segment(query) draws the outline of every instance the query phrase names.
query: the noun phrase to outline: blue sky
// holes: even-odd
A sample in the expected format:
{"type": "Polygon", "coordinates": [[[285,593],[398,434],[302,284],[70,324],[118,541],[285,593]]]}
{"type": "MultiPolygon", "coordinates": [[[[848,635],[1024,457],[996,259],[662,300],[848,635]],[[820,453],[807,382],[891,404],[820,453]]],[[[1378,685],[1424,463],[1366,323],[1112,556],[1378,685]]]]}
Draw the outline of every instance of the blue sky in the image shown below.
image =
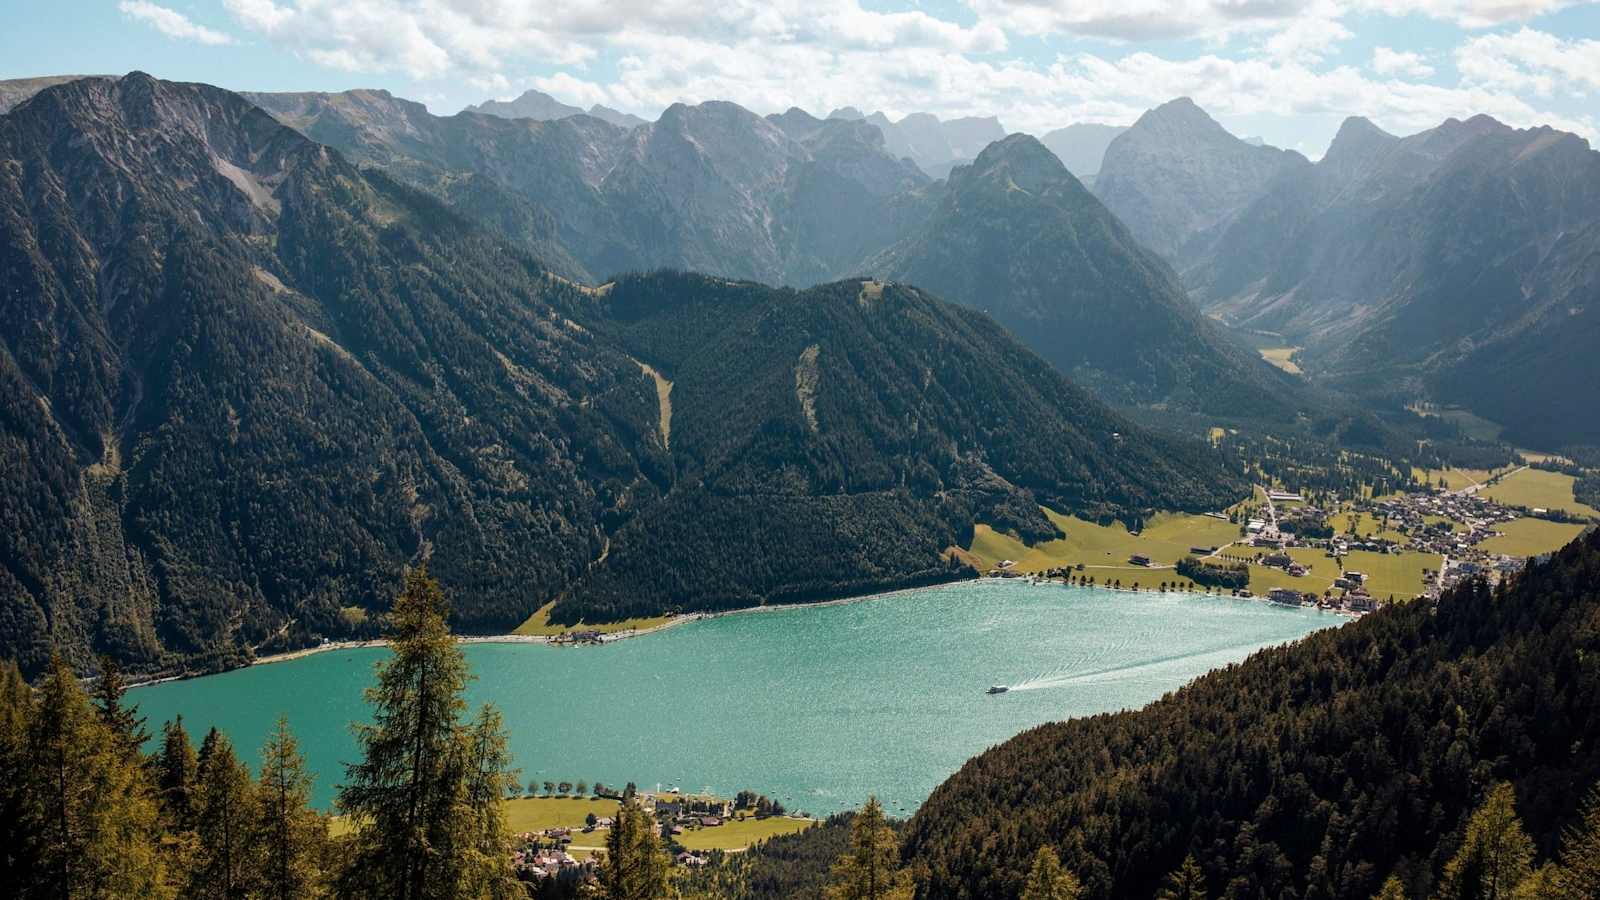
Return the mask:
{"type": "Polygon", "coordinates": [[[1319,157],[1345,115],[1364,115],[1399,134],[1483,111],[1516,126],[1551,124],[1596,140],[1600,133],[1600,5],[1559,0],[925,0],[118,0],[1,1],[9,7],[0,37],[0,78],[141,70],[163,77],[255,90],[333,90],[380,86],[449,114],[472,102],[537,88],[578,106],[601,103],[651,118],[671,102],[728,99],[765,114],[797,105],[819,115],[844,104],[891,114],[997,115],[1008,129],[1039,133],[1077,121],[1128,124],[1145,109],[1177,96],[1190,95],[1232,130],[1319,157]]]}

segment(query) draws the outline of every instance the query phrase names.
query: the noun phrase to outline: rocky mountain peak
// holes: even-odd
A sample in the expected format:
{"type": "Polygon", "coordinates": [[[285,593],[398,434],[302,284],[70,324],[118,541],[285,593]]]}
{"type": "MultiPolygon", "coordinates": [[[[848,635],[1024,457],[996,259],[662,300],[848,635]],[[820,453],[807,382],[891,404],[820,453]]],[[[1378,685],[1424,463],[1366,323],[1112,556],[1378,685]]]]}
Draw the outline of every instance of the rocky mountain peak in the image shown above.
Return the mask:
{"type": "Polygon", "coordinates": [[[1037,194],[1052,186],[1075,179],[1058,158],[1037,139],[1027,134],[1017,133],[991,144],[982,151],[970,166],[958,168],[951,176],[953,185],[957,187],[974,179],[1006,179],[1012,185],[1027,192],[1037,194]]]}
{"type": "Polygon", "coordinates": [[[1380,128],[1364,117],[1352,116],[1344,121],[1319,165],[1328,170],[1353,173],[1366,167],[1379,154],[1394,146],[1400,139],[1380,128]]]}

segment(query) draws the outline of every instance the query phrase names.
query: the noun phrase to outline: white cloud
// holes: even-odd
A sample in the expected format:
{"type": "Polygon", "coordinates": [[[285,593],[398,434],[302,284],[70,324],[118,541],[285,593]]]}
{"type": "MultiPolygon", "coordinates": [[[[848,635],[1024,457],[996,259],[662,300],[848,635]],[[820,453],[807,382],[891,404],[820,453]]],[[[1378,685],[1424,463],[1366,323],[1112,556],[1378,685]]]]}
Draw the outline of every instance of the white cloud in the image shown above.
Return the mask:
{"type": "Polygon", "coordinates": [[[1401,75],[1418,78],[1429,78],[1435,73],[1434,68],[1426,63],[1419,53],[1404,51],[1398,51],[1388,47],[1379,46],[1374,49],[1371,67],[1378,75],[1401,75]]]}
{"type": "Polygon", "coordinates": [[[228,34],[196,24],[178,11],[143,0],[121,0],[117,7],[123,14],[133,19],[146,23],[167,36],[182,40],[187,40],[206,45],[221,45],[233,43],[233,38],[228,34]]]}
{"type": "Polygon", "coordinates": [[[611,99],[605,87],[595,83],[577,78],[565,72],[559,72],[552,76],[536,78],[532,81],[534,88],[559,98],[564,102],[585,107],[590,107],[597,104],[607,104],[611,99]]]}
{"type": "Polygon", "coordinates": [[[1525,27],[1514,33],[1489,34],[1473,38],[1456,51],[1457,67],[1465,83],[1506,91],[1527,92],[1543,97],[1563,92],[1581,96],[1600,88],[1600,40],[1584,39],[1564,40],[1553,35],[1525,27]]]}
{"type": "Polygon", "coordinates": [[[1370,13],[1393,17],[1414,15],[1449,22],[1465,28],[1480,28],[1532,19],[1588,0],[964,0],[981,18],[1013,32],[1031,35],[1069,34],[1127,41],[1166,39],[1192,39],[1225,40],[1237,35],[1268,31],[1273,32],[1332,33],[1330,26],[1354,13],[1370,13]]]}
{"type": "Polygon", "coordinates": [[[447,74],[497,72],[514,60],[537,60],[546,65],[575,66],[593,59],[607,46],[630,33],[736,42],[757,39],[774,46],[822,46],[844,50],[928,47],[982,55],[1006,49],[1005,31],[988,22],[966,27],[919,11],[881,12],[865,9],[858,0],[572,0],[558,3],[491,0],[224,0],[224,4],[239,24],[317,62],[342,69],[403,73],[415,78],[436,78],[447,74]]]}
{"type": "Polygon", "coordinates": [[[1483,28],[1514,22],[1527,21],[1568,7],[1580,5],[1587,0],[1355,0],[1355,8],[1398,16],[1414,14],[1451,22],[1465,28],[1483,28]]]}
{"type": "Polygon", "coordinates": [[[1567,0],[964,0],[974,15],[962,23],[914,8],[892,13],[866,7],[863,0],[223,0],[239,26],[313,62],[355,72],[405,74],[428,88],[476,91],[474,99],[511,94],[528,84],[578,106],[600,103],[651,116],[675,101],[731,100],[763,114],[797,105],[819,114],[846,104],[895,116],[921,110],[949,116],[998,114],[1006,126],[1038,132],[1076,121],[1128,123],[1150,106],[1188,94],[1219,116],[1271,118],[1369,116],[1400,132],[1428,127],[1447,117],[1486,112],[1515,125],[1547,123],[1594,135],[1593,116],[1552,114],[1530,102],[1563,86],[1594,84],[1593,41],[1555,41],[1537,31],[1468,33],[1456,53],[1459,84],[1433,85],[1434,65],[1402,44],[1375,50],[1369,66],[1329,65],[1326,60],[1357,29],[1372,33],[1399,16],[1420,16],[1468,27],[1536,17],[1567,0]],[[1084,33],[1120,40],[1170,36],[1204,41],[1204,53],[1076,52],[1052,59],[1028,36],[1084,33]]]}

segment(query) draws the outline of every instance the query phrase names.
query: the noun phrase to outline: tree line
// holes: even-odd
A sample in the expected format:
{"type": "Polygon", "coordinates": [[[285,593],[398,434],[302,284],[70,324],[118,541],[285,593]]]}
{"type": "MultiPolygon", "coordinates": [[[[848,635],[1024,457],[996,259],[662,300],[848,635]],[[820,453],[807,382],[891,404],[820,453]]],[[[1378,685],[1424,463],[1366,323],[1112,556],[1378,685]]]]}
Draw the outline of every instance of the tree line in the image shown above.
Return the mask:
{"type": "MultiPolygon", "coordinates": [[[[511,841],[502,804],[516,782],[499,711],[488,705],[469,712],[462,697],[469,677],[464,657],[446,627],[447,605],[440,585],[421,568],[409,572],[391,613],[391,655],[377,665],[376,682],[366,693],[373,720],[355,725],[361,759],[348,765],[337,797],[338,821],[310,807],[312,777],[286,719],[281,717],[263,745],[259,770],[249,771],[226,735],[212,728],[196,748],[180,717],[164,724],[151,752],[146,721],[127,703],[119,667],[107,657],[90,693],[59,655],[36,687],[28,686],[14,662],[0,666],[0,879],[17,898],[210,898],[242,900],[336,897],[416,900],[528,898],[535,886],[520,881],[511,864],[511,841]]],[[[610,837],[611,846],[585,887],[592,896],[633,900],[665,896],[668,860],[648,814],[628,797],[610,837]]]]}

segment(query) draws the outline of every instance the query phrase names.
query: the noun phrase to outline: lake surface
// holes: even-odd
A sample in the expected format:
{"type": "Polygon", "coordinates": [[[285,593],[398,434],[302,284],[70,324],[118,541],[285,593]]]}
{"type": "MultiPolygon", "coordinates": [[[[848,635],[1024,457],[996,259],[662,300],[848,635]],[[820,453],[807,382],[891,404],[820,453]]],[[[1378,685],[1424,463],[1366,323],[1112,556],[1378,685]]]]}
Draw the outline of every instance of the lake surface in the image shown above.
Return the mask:
{"type": "MultiPolygon", "coordinates": [[[[727,797],[747,787],[781,799],[792,810],[823,814],[858,806],[874,792],[891,812],[909,813],[967,759],[1014,734],[1044,722],[1144,705],[1207,671],[1242,659],[1252,652],[1346,621],[1337,615],[1246,600],[982,580],[895,594],[844,605],[769,610],[704,620],[604,646],[566,647],[520,644],[473,644],[463,648],[476,679],[469,689],[469,703],[493,702],[503,711],[523,783],[546,780],[706,789],[727,797]],[[1013,686],[1005,695],[985,695],[992,683],[1013,686]]],[[[356,748],[348,725],[368,716],[361,694],[385,648],[329,652],[192,680],[137,688],[129,694],[158,734],[160,723],[180,712],[195,742],[213,725],[223,730],[253,767],[272,722],[285,712],[317,777],[313,800],[327,807],[356,748]]]]}

